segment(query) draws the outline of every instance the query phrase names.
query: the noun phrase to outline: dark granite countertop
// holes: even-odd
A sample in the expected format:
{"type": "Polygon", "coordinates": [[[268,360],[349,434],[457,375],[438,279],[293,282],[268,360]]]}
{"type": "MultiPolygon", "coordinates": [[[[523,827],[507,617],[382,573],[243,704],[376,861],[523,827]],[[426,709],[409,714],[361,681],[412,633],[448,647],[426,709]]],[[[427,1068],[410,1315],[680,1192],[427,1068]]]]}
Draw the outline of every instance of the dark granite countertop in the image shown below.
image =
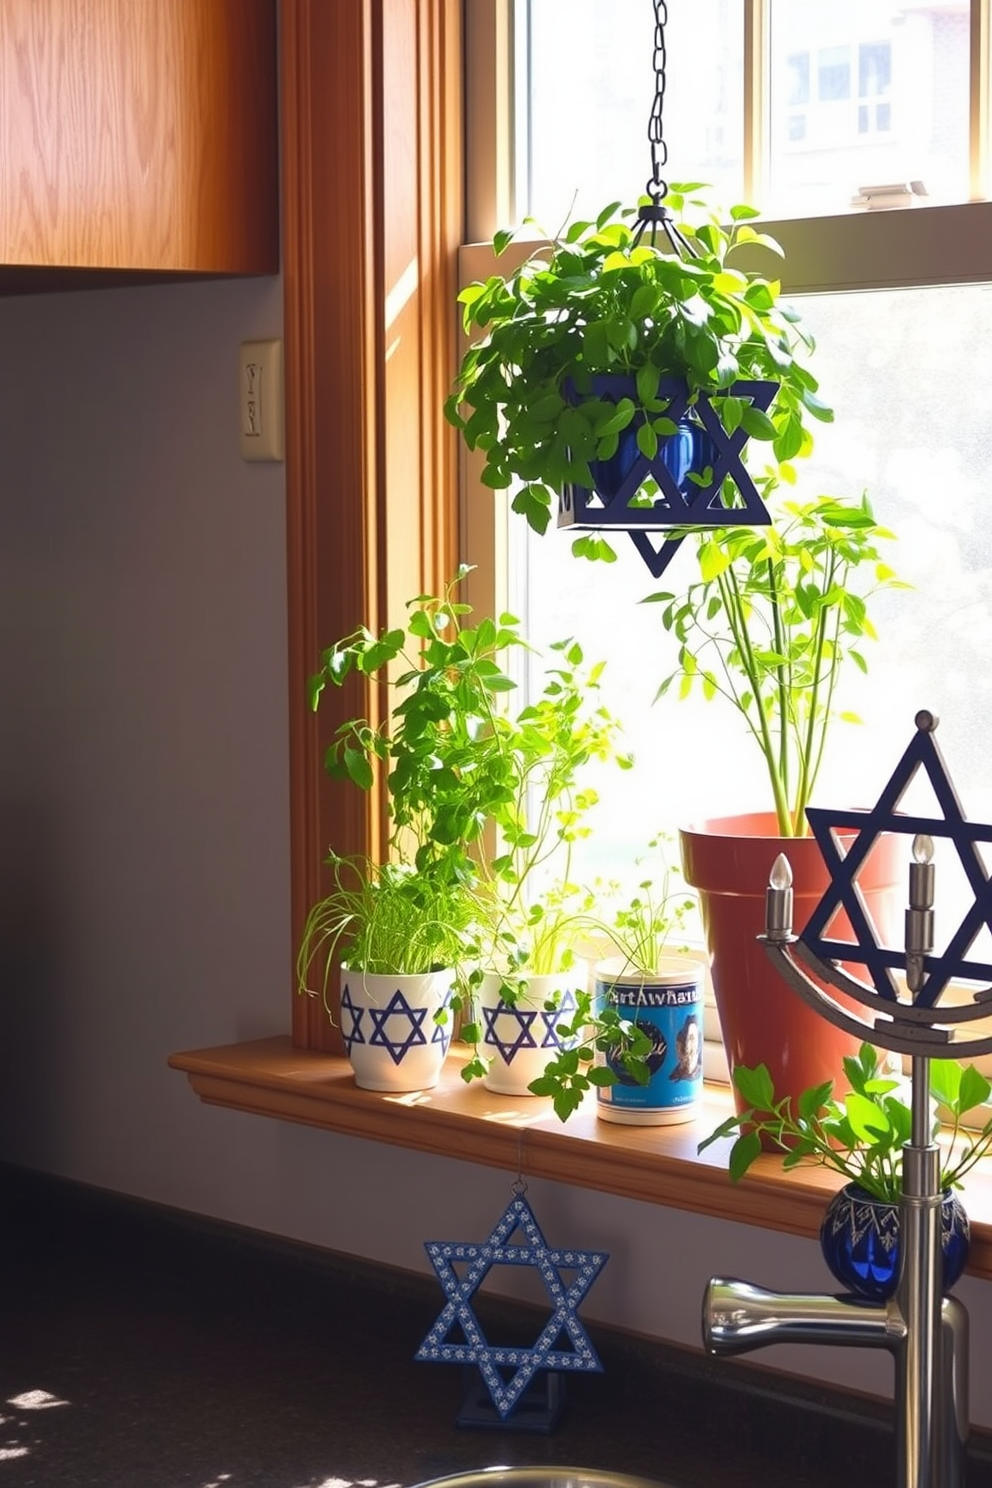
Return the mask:
{"type": "MultiPolygon", "coordinates": [[[[209,1488],[335,1488],[404,1485],[491,1465],[562,1464],[640,1476],[684,1488],[832,1488],[856,1467],[859,1480],[895,1484],[892,1411],[854,1396],[589,1326],[605,1372],[570,1376],[561,1419],[550,1433],[456,1425],[469,1380],[458,1366],[417,1363],[412,1357],[444,1301],[432,1280],[234,1229],[29,1173],[0,1167],[0,1300],[2,1306],[0,1467],[4,1488],[209,1488]]],[[[491,1342],[533,1341],[534,1311],[479,1296],[476,1310],[491,1342]]],[[[973,1446],[968,1488],[992,1488],[992,1452],[984,1435],[973,1446]]]]}

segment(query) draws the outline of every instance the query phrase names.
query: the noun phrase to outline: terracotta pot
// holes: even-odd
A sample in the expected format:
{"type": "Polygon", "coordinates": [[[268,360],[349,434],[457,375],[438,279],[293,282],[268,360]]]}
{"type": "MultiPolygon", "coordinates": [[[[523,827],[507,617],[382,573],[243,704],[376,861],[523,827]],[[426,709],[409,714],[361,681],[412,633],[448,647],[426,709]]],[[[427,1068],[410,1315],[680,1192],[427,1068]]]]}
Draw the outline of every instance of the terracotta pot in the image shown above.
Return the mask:
{"type": "MultiPolygon", "coordinates": [[[[794,929],[800,933],[828,886],[827,871],[815,838],[779,838],[773,812],[713,819],[679,831],[685,880],[699,893],[717,1007],[730,1068],[766,1064],[778,1095],[795,1097],[806,1088],[833,1079],[838,1090],[848,1088],[843,1075],[843,1057],[857,1052],[860,1040],[835,1027],[806,1004],[777,972],[757,938],[764,930],[765,895],[771,867],[780,852],[786,853],[793,873],[794,929]]],[[[897,945],[908,884],[905,866],[905,840],[895,834],[879,838],[857,880],[882,942],[897,945]]],[[[828,927],[832,938],[854,941],[847,916],[841,911],[828,927]]],[[[853,964],[844,969],[863,980],[866,968],[853,964]]]]}

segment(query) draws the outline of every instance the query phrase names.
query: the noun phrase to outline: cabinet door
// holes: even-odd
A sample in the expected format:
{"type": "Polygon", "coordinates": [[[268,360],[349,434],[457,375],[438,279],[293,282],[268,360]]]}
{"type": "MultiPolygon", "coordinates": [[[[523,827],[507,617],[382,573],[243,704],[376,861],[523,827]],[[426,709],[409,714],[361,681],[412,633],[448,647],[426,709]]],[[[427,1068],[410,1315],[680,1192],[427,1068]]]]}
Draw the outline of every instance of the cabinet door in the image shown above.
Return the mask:
{"type": "Polygon", "coordinates": [[[278,236],[275,0],[0,0],[0,264],[28,268],[55,267],[176,273],[267,273],[278,267],[278,236]]]}

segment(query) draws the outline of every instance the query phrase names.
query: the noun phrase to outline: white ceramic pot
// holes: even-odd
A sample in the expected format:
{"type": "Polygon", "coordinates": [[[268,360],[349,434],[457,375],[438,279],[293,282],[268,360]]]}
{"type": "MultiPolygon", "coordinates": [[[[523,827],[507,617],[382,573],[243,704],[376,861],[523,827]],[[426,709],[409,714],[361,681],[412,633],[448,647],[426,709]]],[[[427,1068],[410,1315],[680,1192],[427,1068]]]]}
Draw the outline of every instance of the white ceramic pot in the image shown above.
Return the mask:
{"type": "Polygon", "coordinates": [[[450,969],[415,975],[381,975],[343,969],[341,979],[341,1028],[347,1054],[359,1088],[390,1092],[413,1092],[435,1086],[451,1043],[452,1015],[439,1025],[434,1016],[450,1003],[455,973],[450,969]]]}
{"type": "Polygon", "coordinates": [[[599,963],[595,969],[595,1006],[614,1006],[623,1019],[635,1022],[651,1039],[654,1051],[648,1058],[650,1077],[646,1085],[638,1084],[617,1065],[611,1065],[618,1078],[616,1085],[597,1088],[597,1115],[606,1120],[627,1124],[674,1124],[694,1118],[702,1088],[703,1054],[703,965],[686,955],[665,958],[650,976],[625,969],[626,963],[616,958],[599,963]]]}
{"type": "Polygon", "coordinates": [[[519,998],[511,1006],[500,997],[502,979],[498,973],[486,973],[476,998],[482,1032],[481,1052],[492,1061],[483,1082],[490,1091],[514,1096],[529,1095],[528,1085],[542,1073],[547,1062],[563,1044],[556,1031],[559,1023],[573,1019],[577,1004],[577,991],[585,989],[586,970],[573,968],[570,972],[529,977],[519,998]],[[553,998],[557,1000],[558,1012],[545,1012],[545,1004],[553,998]]]}

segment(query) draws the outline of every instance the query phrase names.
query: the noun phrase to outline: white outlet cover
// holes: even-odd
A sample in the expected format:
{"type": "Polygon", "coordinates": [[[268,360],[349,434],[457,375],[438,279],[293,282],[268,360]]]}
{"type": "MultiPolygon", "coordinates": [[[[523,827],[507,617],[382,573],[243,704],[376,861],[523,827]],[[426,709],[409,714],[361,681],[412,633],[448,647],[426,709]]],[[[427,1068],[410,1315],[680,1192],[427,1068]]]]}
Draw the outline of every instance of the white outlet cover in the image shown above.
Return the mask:
{"type": "Polygon", "coordinates": [[[238,402],[240,454],[247,461],[282,461],[284,457],[283,349],[281,339],[242,342],[239,351],[239,397],[238,402]]]}

